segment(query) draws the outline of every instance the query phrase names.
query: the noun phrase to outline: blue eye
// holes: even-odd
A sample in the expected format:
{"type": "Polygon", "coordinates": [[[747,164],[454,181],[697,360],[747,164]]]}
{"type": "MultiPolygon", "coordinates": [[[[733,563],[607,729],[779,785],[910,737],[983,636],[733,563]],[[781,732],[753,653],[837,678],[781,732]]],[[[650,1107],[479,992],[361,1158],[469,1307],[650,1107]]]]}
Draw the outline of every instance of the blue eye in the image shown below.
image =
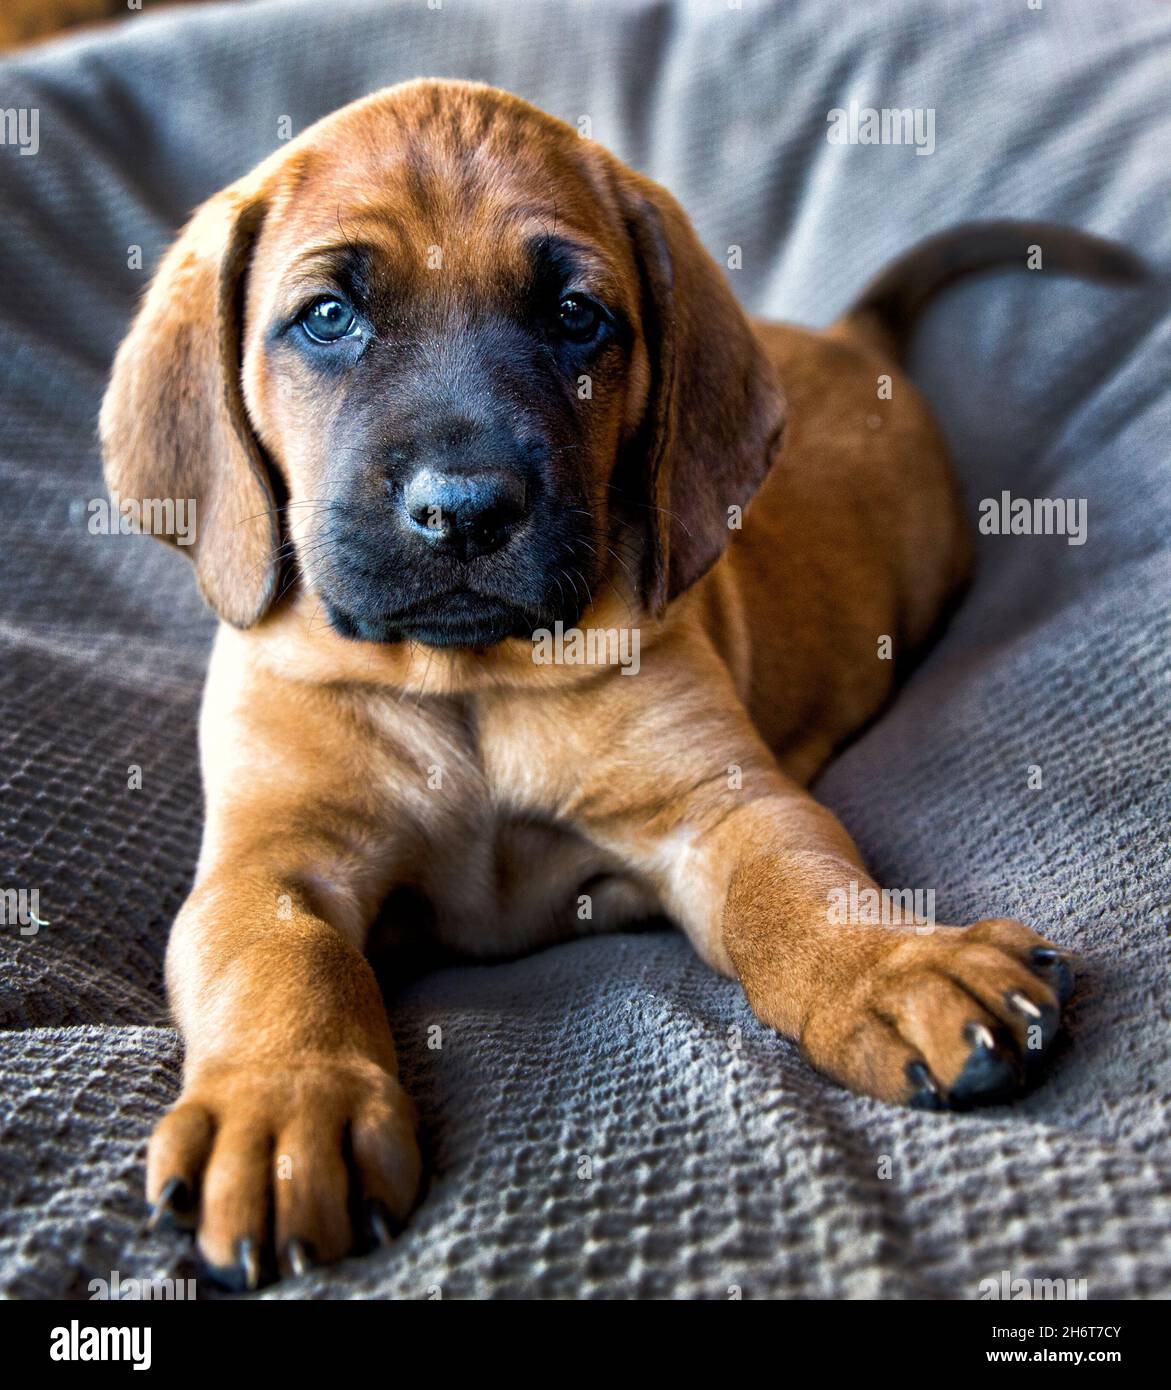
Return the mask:
{"type": "Polygon", "coordinates": [[[599,307],[586,297],[579,295],[568,295],[560,301],[558,313],[560,330],[563,336],[571,341],[581,344],[591,341],[597,333],[602,320],[599,307]]]}
{"type": "Polygon", "coordinates": [[[301,315],[299,321],[307,336],[315,342],[325,344],[334,343],[354,333],[356,328],[356,318],[353,311],[345,301],[331,297],[323,297],[311,303],[301,315]]]}

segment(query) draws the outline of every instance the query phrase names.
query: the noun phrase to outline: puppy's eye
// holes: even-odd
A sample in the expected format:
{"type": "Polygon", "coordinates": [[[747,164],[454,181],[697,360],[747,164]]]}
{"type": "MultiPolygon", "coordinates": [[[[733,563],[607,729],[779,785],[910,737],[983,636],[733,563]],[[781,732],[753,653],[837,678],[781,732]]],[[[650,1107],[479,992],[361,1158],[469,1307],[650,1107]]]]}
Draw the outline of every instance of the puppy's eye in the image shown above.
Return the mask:
{"type": "Polygon", "coordinates": [[[336,342],[356,332],[356,318],[352,309],[344,300],[326,296],[316,300],[303,311],[299,321],[307,336],[315,342],[326,344],[336,342]]]}
{"type": "Polygon", "coordinates": [[[602,325],[603,319],[599,306],[586,297],[577,294],[564,297],[560,302],[558,312],[558,321],[561,335],[573,342],[583,344],[594,339],[602,325]]]}

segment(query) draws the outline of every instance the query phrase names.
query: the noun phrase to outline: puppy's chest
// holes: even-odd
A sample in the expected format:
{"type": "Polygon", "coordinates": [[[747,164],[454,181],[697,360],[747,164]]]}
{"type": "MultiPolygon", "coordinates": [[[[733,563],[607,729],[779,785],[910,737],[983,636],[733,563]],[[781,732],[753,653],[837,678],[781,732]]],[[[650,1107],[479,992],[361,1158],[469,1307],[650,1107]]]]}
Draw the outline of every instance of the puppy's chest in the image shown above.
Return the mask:
{"type": "MultiPolygon", "coordinates": [[[[542,755],[540,738],[521,724],[484,750],[481,725],[463,709],[420,712],[410,732],[414,770],[410,790],[394,788],[399,812],[411,826],[396,879],[414,891],[426,926],[444,948],[473,956],[511,955],[554,942],[616,928],[657,912],[656,896],[609,853],[590,841],[556,812],[559,772],[542,755]]],[[[400,724],[395,733],[401,747],[404,735],[400,724]]]]}

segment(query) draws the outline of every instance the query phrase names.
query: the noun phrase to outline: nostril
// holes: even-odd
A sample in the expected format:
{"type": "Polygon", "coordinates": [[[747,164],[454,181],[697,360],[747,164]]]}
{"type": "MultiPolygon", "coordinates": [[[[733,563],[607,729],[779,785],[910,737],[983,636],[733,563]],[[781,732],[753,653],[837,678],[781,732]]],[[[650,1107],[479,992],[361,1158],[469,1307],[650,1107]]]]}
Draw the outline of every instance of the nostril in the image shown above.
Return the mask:
{"type": "Polygon", "coordinates": [[[429,470],[421,470],[410,479],[404,490],[404,504],[408,515],[416,524],[441,532],[448,523],[444,513],[444,503],[451,501],[447,491],[440,485],[441,479],[429,470]]]}
{"type": "Polygon", "coordinates": [[[491,475],[484,475],[483,481],[477,483],[469,500],[470,510],[484,520],[490,519],[498,524],[514,519],[524,513],[526,492],[524,480],[515,474],[503,470],[491,475]]]}
{"type": "Polygon", "coordinates": [[[525,481],[512,471],[497,469],[468,473],[450,473],[422,468],[406,483],[403,496],[405,511],[415,526],[426,531],[432,542],[454,543],[478,552],[497,548],[504,542],[508,528],[525,513],[525,481]]]}

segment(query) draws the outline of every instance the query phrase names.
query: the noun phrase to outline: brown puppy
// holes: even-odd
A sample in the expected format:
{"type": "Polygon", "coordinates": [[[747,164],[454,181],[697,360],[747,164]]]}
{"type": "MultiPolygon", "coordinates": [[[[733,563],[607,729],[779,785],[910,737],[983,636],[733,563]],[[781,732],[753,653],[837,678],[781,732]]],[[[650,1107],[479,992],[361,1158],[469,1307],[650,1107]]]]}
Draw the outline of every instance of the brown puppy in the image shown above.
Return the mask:
{"type": "MultiPolygon", "coordinates": [[[[254,1288],[271,1253],[284,1269],[341,1256],[371,1231],[407,1215],[419,1181],[419,1154],[380,992],[364,955],[370,924],[396,888],[428,901],[442,943],[484,957],[667,912],[714,969],[739,978],[759,1019],[799,1040],[812,1063],[847,1085],[886,1100],[939,1107],[1008,1094],[1053,1038],[1070,974],[1057,950],[1017,921],[900,929],[834,920],[833,901],[874,887],[845,829],[803,789],[832,751],[888,700],[894,662],[878,658],[884,636],[901,657],[923,642],[965,575],[969,546],[937,428],[896,363],[890,322],[956,272],[1024,254],[1029,237],[1011,226],[940,241],[881,281],[857,312],[824,334],[747,320],[672,197],[572,130],[513,97],[477,85],[417,82],[376,94],[323,121],[202,207],[166,258],[119,354],[101,417],[108,481],[125,498],[196,498],[194,560],[203,594],[224,620],[212,656],[200,733],[208,816],[196,883],[171,935],[167,983],[187,1048],[184,1092],[151,1141],[147,1190],[160,1211],[197,1220],[202,1254],[231,1283],[254,1288]],[[614,639],[610,651],[578,663],[557,624],[614,639]]],[[[1125,272],[1122,254],[1053,230],[1055,253],[1091,273],[1125,272]]]]}

